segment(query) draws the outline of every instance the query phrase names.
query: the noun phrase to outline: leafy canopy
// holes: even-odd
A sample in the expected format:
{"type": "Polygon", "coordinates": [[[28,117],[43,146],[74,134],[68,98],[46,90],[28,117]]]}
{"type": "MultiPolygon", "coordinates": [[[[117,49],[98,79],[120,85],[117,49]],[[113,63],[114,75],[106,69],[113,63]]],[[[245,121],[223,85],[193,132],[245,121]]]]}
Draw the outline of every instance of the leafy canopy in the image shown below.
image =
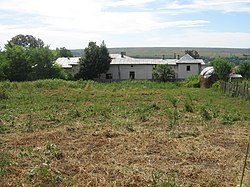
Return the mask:
{"type": "Polygon", "coordinates": [[[54,66],[54,62],[56,57],[56,53],[50,50],[48,46],[44,47],[44,43],[41,39],[37,39],[30,35],[17,35],[11,39],[5,47],[5,51],[1,52],[0,50],[0,80],[21,81],[33,80],[40,79],[54,78],[58,78],[65,77],[61,70],[60,67],[54,66]]]}
{"type": "Polygon", "coordinates": [[[162,81],[164,82],[172,80],[175,78],[175,73],[169,65],[165,64],[160,64],[162,65],[157,65],[154,70],[153,73],[153,79],[158,81],[162,81]]]}
{"type": "Polygon", "coordinates": [[[215,71],[218,76],[219,79],[222,80],[227,81],[228,78],[230,73],[231,73],[232,69],[232,64],[229,62],[221,58],[216,58],[216,59],[212,61],[212,66],[214,67],[215,71]]]}
{"type": "Polygon", "coordinates": [[[185,50],[185,53],[190,55],[191,56],[195,59],[201,58],[200,57],[199,53],[195,50],[185,50]]]}
{"type": "Polygon", "coordinates": [[[24,35],[20,34],[15,36],[8,42],[8,45],[12,46],[13,45],[17,45],[22,46],[26,48],[40,48],[44,47],[44,42],[40,39],[38,37],[38,39],[31,35],[24,35]]]}
{"type": "Polygon", "coordinates": [[[64,47],[60,48],[56,48],[56,52],[57,52],[59,57],[73,57],[73,56],[70,50],[69,50],[64,47]]]}
{"type": "Polygon", "coordinates": [[[96,45],[96,42],[89,42],[88,47],[84,49],[84,53],[82,57],[80,59],[81,66],[80,68],[79,77],[85,79],[89,79],[100,78],[101,73],[104,73],[108,71],[111,61],[111,56],[110,58],[109,53],[104,41],[103,41],[100,46],[96,45]]]}
{"type": "Polygon", "coordinates": [[[238,68],[237,73],[241,74],[245,79],[250,79],[250,61],[246,61],[248,62],[244,62],[240,63],[239,67],[238,68]]]}

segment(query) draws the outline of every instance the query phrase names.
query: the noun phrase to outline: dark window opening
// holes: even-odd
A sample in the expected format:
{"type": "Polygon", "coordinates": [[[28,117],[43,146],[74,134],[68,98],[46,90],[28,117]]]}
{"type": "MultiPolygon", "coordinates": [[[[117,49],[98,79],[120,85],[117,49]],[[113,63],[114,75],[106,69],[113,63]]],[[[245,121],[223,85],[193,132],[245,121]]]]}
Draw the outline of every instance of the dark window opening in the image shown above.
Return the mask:
{"type": "Polygon", "coordinates": [[[131,79],[135,79],[135,73],[136,72],[132,71],[130,72],[129,73],[129,78],[131,79]]]}
{"type": "Polygon", "coordinates": [[[107,73],[106,75],[106,79],[112,79],[112,74],[111,73],[107,73]]]}
{"type": "Polygon", "coordinates": [[[188,71],[192,70],[191,69],[190,66],[187,66],[186,69],[188,71]]]}
{"type": "Polygon", "coordinates": [[[130,66],[133,67],[133,65],[130,66]]]}

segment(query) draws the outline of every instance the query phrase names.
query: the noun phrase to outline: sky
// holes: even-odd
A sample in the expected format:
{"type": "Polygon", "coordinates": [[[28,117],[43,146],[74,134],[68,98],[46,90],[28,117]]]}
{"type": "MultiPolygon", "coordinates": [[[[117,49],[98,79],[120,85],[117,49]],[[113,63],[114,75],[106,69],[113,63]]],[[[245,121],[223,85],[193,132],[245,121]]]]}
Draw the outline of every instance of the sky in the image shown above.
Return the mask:
{"type": "Polygon", "coordinates": [[[250,0],[0,0],[0,45],[3,50],[5,44],[13,37],[19,34],[28,35],[32,35],[43,40],[46,45],[53,49],[61,47],[65,47],[68,49],[82,49],[86,47],[91,40],[99,44],[104,40],[108,48],[117,47],[208,47],[243,48],[250,48],[250,0]]]}

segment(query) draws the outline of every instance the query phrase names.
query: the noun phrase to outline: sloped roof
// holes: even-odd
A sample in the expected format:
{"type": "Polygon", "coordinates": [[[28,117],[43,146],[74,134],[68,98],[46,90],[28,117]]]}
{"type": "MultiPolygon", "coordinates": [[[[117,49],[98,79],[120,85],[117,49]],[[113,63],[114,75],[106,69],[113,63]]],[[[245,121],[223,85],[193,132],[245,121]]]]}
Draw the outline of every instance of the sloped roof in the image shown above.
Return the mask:
{"type": "Polygon", "coordinates": [[[195,63],[195,64],[199,63],[204,65],[205,64],[203,60],[201,59],[195,59],[191,56],[189,54],[185,54],[185,55],[175,62],[178,64],[178,63],[181,64],[187,64],[185,63],[191,64],[195,63]]]}
{"type": "MultiPolygon", "coordinates": [[[[203,60],[201,59],[195,59],[189,55],[187,54],[178,60],[176,59],[145,59],[133,58],[125,55],[121,56],[121,54],[110,54],[111,59],[112,57],[111,65],[140,65],[138,64],[151,65],[164,64],[173,65],[185,63],[192,64],[205,64],[203,60]]],[[[63,67],[61,68],[72,68],[73,65],[79,65],[79,61],[80,57],[73,57],[69,58],[61,57],[62,58],[58,58],[55,63],[58,64],[59,64],[63,67]]]]}
{"type": "Polygon", "coordinates": [[[62,68],[72,68],[73,65],[78,65],[79,63],[79,61],[80,57],[62,57],[58,58],[55,62],[55,64],[58,64],[62,66],[62,68]]]}

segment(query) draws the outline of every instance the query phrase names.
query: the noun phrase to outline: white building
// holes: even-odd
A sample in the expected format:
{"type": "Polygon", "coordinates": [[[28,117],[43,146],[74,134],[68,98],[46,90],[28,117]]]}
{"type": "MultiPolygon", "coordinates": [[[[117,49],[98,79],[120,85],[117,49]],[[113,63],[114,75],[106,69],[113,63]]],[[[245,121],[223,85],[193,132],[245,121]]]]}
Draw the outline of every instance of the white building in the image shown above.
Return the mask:
{"type": "Polygon", "coordinates": [[[73,74],[74,74],[78,73],[80,69],[80,65],[79,61],[80,57],[62,57],[58,58],[55,62],[55,64],[57,64],[61,65],[61,66],[64,70],[69,72],[73,74]]]}
{"type": "MultiPolygon", "coordinates": [[[[151,80],[153,71],[156,65],[161,64],[167,64],[172,67],[175,72],[175,79],[185,79],[190,76],[194,75],[198,75],[201,71],[201,66],[206,64],[202,59],[195,59],[188,54],[185,55],[179,59],[142,59],[134,58],[127,56],[123,53],[120,54],[110,54],[112,61],[109,69],[107,73],[101,75],[102,80],[110,79],[115,80],[126,80],[130,79],[143,80],[151,80]]],[[[63,68],[69,70],[73,73],[77,73],[79,70],[79,58],[60,58],[56,60],[56,64],[61,64],[63,68]]]]}

